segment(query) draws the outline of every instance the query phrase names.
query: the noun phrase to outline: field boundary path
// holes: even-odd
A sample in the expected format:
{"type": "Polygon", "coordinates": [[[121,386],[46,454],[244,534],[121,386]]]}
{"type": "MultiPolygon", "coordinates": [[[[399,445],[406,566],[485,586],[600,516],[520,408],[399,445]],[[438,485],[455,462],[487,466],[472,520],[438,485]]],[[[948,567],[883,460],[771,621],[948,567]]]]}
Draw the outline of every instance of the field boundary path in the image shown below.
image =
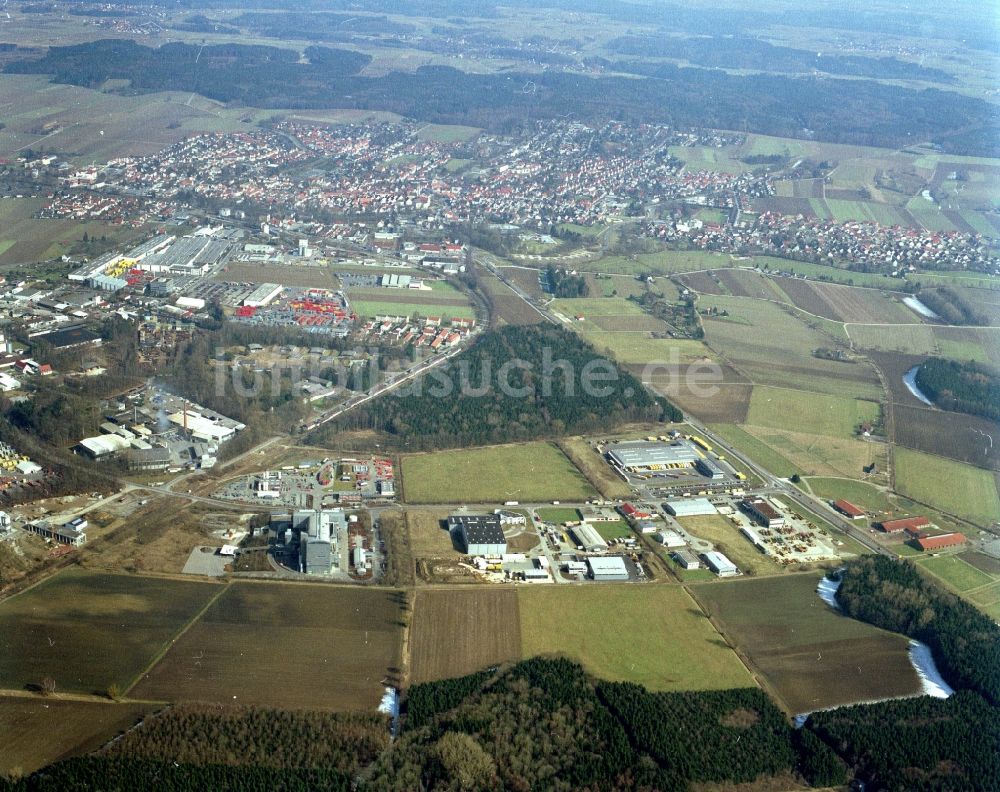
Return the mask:
{"type": "Polygon", "coordinates": [[[152,659],[136,676],[122,692],[122,696],[126,696],[163,658],[176,642],[192,627],[199,622],[212,605],[229,589],[232,582],[228,581],[218,587],[219,589],[204,605],[181,629],[168,639],[152,659]]]}

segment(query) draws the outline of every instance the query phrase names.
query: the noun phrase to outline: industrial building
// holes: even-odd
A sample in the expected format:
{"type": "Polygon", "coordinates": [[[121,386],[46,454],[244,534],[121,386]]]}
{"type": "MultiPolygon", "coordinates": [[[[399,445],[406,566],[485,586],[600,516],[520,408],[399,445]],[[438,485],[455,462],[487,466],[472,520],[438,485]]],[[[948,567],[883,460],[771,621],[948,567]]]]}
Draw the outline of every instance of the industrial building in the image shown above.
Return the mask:
{"type": "Polygon", "coordinates": [[[712,460],[708,458],[699,458],[695,464],[696,469],[706,477],[715,480],[722,479],[726,475],[724,470],[712,460]]]}
{"type": "Polygon", "coordinates": [[[608,508],[601,508],[590,506],[584,506],[578,510],[582,521],[589,523],[616,522],[620,519],[619,515],[612,509],[608,508]]]}
{"type": "Polygon", "coordinates": [[[693,498],[668,501],[663,504],[664,509],[671,515],[677,517],[712,516],[718,513],[716,508],[707,498],[693,498]]]}
{"type": "Polygon", "coordinates": [[[671,554],[675,561],[685,570],[695,570],[701,568],[701,563],[698,557],[688,550],[679,550],[671,554]]]}
{"type": "Polygon", "coordinates": [[[74,546],[81,546],[88,540],[85,531],[88,521],[82,520],[78,523],[67,523],[54,528],[47,520],[24,524],[25,529],[42,537],[62,544],[74,546]]]}
{"type": "Polygon", "coordinates": [[[678,533],[672,530],[666,529],[662,529],[654,536],[661,544],[669,549],[684,547],[686,543],[685,539],[678,533]]]}
{"type": "Polygon", "coordinates": [[[274,512],[270,518],[271,528],[277,533],[284,544],[293,546],[297,541],[300,569],[304,574],[327,575],[334,570],[338,535],[347,530],[347,519],[343,509],[324,509],[322,510],[296,510],[292,512],[274,512]]]}
{"type": "Polygon", "coordinates": [[[672,443],[643,441],[619,443],[606,453],[612,464],[626,472],[641,473],[694,467],[701,458],[693,446],[684,440],[672,443]]]}
{"type": "Polygon", "coordinates": [[[100,335],[82,326],[74,326],[31,335],[29,341],[41,341],[50,345],[54,350],[61,351],[82,346],[100,346],[102,342],[100,335]]]}
{"type": "Polygon", "coordinates": [[[840,499],[832,502],[832,506],[839,512],[845,516],[853,520],[865,518],[866,514],[861,508],[846,500],[840,499]]]}
{"type": "Polygon", "coordinates": [[[760,525],[767,528],[781,528],[784,524],[784,517],[766,498],[746,498],[740,504],[742,509],[753,519],[760,525]]]}
{"type": "Polygon", "coordinates": [[[610,581],[626,581],[630,578],[623,558],[616,556],[603,556],[601,557],[587,557],[586,562],[589,569],[589,575],[593,580],[601,582],[610,581]]]}
{"type": "Polygon", "coordinates": [[[487,515],[453,515],[448,517],[448,530],[458,532],[468,555],[501,556],[507,553],[507,543],[501,525],[499,514],[489,514],[487,515]]]}
{"type": "Polygon", "coordinates": [[[607,543],[597,530],[592,525],[585,523],[581,523],[571,527],[570,530],[578,546],[582,547],[588,552],[604,552],[608,547],[607,543]]]}
{"type": "Polygon", "coordinates": [[[747,526],[741,526],[740,531],[759,551],[765,554],[769,552],[767,545],[756,531],[747,526]]]}
{"type": "Polygon", "coordinates": [[[928,526],[931,524],[929,519],[923,516],[918,516],[914,517],[904,518],[884,521],[876,524],[881,530],[887,533],[897,533],[905,530],[916,529],[928,526]]]}
{"type": "Polygon", "coordinates": [[[922,551],[937,550],[961,545],[965,544],[967,540],[964,534],[956,532],[934,536],[930,536],[922,537],[916,540],[918,546],[922,551]]]}
{"type": "Polygon", "coordinates": [[[740,570],[724,555],[716,551],[710,551],[701,555],[706,564],[714,573],[720,577],[729,577],[738,575],[740,570]]]}
{"type": "Polygon", "coordinates": [[[283,287],[279,285],[271,283],[263,283],[256,288],[241,302],[244,306],[257,308],[266,306],[281,294],[283,287]]]}

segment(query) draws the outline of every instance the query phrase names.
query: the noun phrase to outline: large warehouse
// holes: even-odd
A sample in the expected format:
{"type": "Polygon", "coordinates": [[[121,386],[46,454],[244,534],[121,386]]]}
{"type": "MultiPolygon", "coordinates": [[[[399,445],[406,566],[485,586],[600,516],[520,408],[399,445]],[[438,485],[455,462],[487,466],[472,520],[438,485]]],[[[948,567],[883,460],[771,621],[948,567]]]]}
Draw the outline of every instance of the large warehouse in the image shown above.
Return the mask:
{"type": "Polygon", "coordinates": [[[581,523],[574,526],[570,529],[577,541],[578,545],[583,547],[587,552],[601,552],[607,549],[607,543],[596,529],[592,526],[586,523],[581,523]]]}
{"type": "Polygon", "coordinates": [[[718,513],[716,508],[707,498],[694,498],[692,499],[681,499],[668,501],[663,504],[665,510],[671,515],[677,517],[711,516],[718,513]]]}
{"type": "Polygon", "coordinates": [[[623,558],[616,556],[590,557],[586,559],[590,577],[596,581],[625,581],[629,579],[628,571],[623,558]]]}
{"type": "Polygon", "coordinates": [[[468,555],[501,556],[507,553],[507,544],[503,532],[498,514],[486,515],[453,515],[448,518],[449,531],[457,531],[468,555]]]}
{"type": "Polygon", "coordinates": [[[644,441],[619,443],[609,450],[607,455],[612,464],[627,472],[647,472],[694,467],[701,457],[690,443],[683,441],[672,443],[644,441]]]}
{"type": "Polygon", "coordinates": [[[702,557],[705,561],[708,567],[720,577],[727,577],[739,575],[739,570],[726,556],[718,552],[712,551],[702,554],[702,557]]]}

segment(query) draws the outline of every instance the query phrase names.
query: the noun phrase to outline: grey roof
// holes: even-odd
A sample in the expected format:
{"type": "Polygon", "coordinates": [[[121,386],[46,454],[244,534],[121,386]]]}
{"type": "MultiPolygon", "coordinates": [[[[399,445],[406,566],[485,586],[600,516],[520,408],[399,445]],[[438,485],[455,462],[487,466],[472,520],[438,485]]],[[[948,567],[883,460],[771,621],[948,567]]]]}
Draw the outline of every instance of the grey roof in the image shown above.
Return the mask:
{"type": "Polygon", "coordinates": [[[491,514],[487,515],[473,515],[453,516],[449,517],[449,527],[457,527],[462,530],[469,544],[505,544],[506,540],[501,527],[499,515],[491,514]]]}
{"type": "Polygon", "coordinates": [[[617,444],[609,452],[609,456],[622,467],[649,467],[655,465],[661,465],[694,464],[700,457],[689,443],[683,442],[672,444],[657,442],[641,441],[617,444]]]}

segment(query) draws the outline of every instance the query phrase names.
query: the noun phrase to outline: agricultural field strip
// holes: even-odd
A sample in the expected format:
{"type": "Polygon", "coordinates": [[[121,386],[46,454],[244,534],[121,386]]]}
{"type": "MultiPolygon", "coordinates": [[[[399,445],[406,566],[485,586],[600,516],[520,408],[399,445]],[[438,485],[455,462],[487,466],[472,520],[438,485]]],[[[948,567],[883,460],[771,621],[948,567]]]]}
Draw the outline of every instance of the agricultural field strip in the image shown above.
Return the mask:
{"type": "Polygon", "coordinates": [[[209,609],[227,590],[228,584],[219,587],[218,591],[210,598],[198,612],[171,637],[166,641],[162,647],[145,667],[135,677],[124,690],[125,696],[159,663],[174,644],[206,614],[209,609]]]}

